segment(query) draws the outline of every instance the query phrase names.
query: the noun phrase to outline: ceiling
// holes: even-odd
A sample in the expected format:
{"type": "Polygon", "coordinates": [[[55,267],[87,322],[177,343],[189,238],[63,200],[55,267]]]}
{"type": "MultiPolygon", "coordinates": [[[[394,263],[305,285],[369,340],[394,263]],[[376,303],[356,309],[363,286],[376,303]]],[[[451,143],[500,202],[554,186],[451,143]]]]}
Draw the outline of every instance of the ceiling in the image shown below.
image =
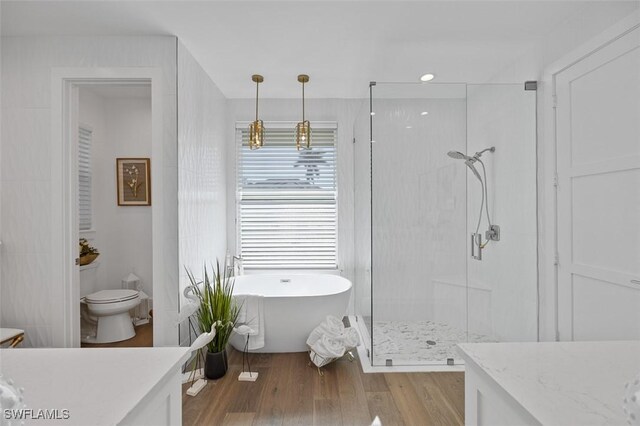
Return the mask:
{"type": "Polygon", "coordinates": [[[174,35],[178,37],[228,98],[252,98],[256,92],[250,76],[255,73],[263,74],[265,79],[260,95],[269,98],[292,98],[301,95],[296,75],[307,72],[311,78],[305,90],[309,98],[350,98],[366,96],[369,81],[416,81],[425,72],[436,73],[436,82],[483,82],[492,78],[528,52],[558,49],[579,44],[576,35],[591,37],[638,8],[639,1],[517,1],[350,1],[235,1],[1,1],[1,35],[174,35]]]}

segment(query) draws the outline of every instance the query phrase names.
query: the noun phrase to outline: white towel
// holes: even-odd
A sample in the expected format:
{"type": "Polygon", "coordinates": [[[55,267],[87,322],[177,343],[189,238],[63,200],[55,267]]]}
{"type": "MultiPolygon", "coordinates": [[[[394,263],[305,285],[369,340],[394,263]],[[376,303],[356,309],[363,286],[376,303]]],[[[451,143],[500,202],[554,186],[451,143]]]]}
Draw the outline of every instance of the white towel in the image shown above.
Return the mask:
{"type": "Polygon", "coordinates": [[[308,346],[311,346],[324,335],[334,338],[338,339],[342,337],[345,327],[341,320],[333,316],[327,316],[325,320],[314,329],[310,334],[306,342],[308,346]]]}
{"type": "Polygon", "coordinates": [[[344,354],[346,349],[341,340],[332,338],[324,335],[312,345],[311,350],[310,358],[318,367],[324,364],[326,359],[330,359],[342,357],[344,354]],[[318,355],[319,357],[314,356],[314,354],[318,355]]]}
{"type": "MultiPolygon", "coordinates": [[[[234,298],[239,307],[238,317],[236,321],[236,328],[240,329],[243,325],[251,329],[252,332],[248,332],[249,338],[248,350],[254,350],[264,347],[264,305],[263,301],[264,297],[260,295],[235,295],[234,298]]],[[[243,331],[248,331],[245,327],[243,331]]]]}
{"type": "Polygon", "coordinates": [[[343,343],[347,349],[351,349],[356,347],[360,344],[360,340],[359,335],[356,329],[352,327],[347,327],[349,328],[345,328],[342,338],[343,343]]]}
{"type": "Polygon", "coordinates": [[[345,328],[344,324],[342,320],[334,316],[328,315],[330,316],[327,316],[325,321],[326,327],[328,332],[333,333],[337,335],[341,334],[345,328]]]}

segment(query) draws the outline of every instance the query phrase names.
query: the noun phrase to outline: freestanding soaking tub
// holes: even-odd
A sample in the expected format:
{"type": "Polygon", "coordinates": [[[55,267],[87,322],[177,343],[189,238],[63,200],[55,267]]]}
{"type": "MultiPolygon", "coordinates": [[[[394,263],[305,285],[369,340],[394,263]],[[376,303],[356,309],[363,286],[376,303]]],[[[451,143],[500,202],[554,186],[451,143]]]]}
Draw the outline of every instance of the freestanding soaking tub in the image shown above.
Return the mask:
{"type": "MultiPolygon", "coordinates": [[[[346,314],[352,286],[350,281],[340,276],[327,274],[289,275],[266,275],[258,274],[235,277],[234,294],[240,295],[245,294],[260,295],[264,296],[264,309],[265,347],[250,352],[274,353],[279,352],[302,352],[307,350],[306,341],[311,331],[329,315],[341,318],[346,314]]],[[[238,350],[242,351],[245,344],[245,338],[234,333],[229,341],[238,350]]]]}

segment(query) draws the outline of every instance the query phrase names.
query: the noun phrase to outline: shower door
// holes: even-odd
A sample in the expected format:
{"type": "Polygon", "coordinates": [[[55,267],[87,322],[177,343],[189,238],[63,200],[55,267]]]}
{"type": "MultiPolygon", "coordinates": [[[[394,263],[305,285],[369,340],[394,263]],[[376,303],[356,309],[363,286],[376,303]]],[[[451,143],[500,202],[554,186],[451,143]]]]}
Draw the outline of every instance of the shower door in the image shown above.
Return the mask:
{"type": "MultiPolygon", "coordinates": [[[[356,314],[363,316],[370,339],[367,345],[372,366],[461,364],[455,345],[462,342],[537,341],[537,267],[535,91],[526,91],[523,84],[484,85],[416,83],[377,83],[371,86],[371,99],[367,108],[370,144],[356,144],[356,212],[359,224],[370,223],[369,240],[356,228],[357,247],[369,256],[370,262],[359,262],[362,274],[356,276],[356,314]],[[477,228],[483,239],[482,259],[473,259],[471,235],[477,228]],[[464,161],[483,151],[484,173],[480,162],[474,163],[478,176],[464,161]],[[500,227],[499,241],[486,241],[486,232],[492,224],[500,227]],[[367,178],[370,198],[361,195],[367,178]],[[368,278],[370,291],[362,290],[368,278]],[[369,202],[369,210],[361,207],[369,202]]],[[[361,136],[364,127],[360,118],[354,131],[361,136]]]]}
{"type": "Polygon", "coordinates": [[[372,89],[371,116],[372,294],[372,339],[371,358],[374,365],[448,364],[457,359],[456,344],[467,339],[466,198],[466,169],[462,163],[447,156],[448,151],[466,152],[466,86],[462,84],[417,84],[377,83],[372,89]]]}

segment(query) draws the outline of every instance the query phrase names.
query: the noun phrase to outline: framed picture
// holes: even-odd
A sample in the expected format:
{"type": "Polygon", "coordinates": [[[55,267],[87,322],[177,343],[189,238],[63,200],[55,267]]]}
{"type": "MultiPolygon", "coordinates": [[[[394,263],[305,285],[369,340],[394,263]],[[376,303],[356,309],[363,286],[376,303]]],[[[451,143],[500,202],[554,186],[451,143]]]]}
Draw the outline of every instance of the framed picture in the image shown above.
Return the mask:
{"type": "Polygon", "coordinates": [[[151,206],[150,158],[116,158],[117,185],[117,197],[119,206],[151,206]]]}

